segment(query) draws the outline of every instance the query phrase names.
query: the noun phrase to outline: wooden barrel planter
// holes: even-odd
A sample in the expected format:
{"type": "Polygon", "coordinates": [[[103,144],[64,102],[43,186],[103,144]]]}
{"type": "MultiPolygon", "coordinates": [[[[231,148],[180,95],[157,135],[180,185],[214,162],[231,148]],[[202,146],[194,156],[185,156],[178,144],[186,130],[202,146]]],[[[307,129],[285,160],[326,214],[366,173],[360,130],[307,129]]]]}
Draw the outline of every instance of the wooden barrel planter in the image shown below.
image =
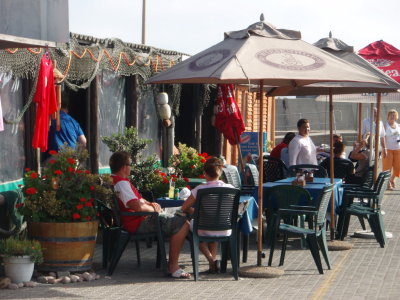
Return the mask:
{"type": "Polygon", "coordinates": [[[43,248],[44,262],[36,267],[40,270],[50,272],[64,271],[75,272],[86,271],[90,269],[92,265],[98,227],[98,221],[91,221],[89,222],[58,223],[32,222],[28,222],[28,233],[30,237],[38,240],[43,248]]]}

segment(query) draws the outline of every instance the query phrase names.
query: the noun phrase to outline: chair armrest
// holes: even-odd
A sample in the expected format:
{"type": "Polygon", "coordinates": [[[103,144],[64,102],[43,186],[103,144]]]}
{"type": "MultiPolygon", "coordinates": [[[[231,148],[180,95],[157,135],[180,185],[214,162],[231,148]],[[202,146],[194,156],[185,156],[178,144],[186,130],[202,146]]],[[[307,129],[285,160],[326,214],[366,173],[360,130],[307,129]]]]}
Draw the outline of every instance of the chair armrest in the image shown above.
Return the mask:
{"type": "Polygon", "coordinates": [[[315,211],[316,211],[316,207],[312,206],[305,206],[293,205],[288,206],[292,209],[299,210],[315,211]]]}
{"type": "Polygon", "coordinates": [[[157,212],[120,212],[120,216],[150,216],[154,215],[157,216],[160,214],[157,212]]]}
{"type": "Polygon", "coordinates": [[[280,214],[289,215],[317,215],[318,211],[316,210],[305,210],[295,209],[297,210],[291,209],[278,209],[278,210],[277,214],[282,215],[280,214]]]}

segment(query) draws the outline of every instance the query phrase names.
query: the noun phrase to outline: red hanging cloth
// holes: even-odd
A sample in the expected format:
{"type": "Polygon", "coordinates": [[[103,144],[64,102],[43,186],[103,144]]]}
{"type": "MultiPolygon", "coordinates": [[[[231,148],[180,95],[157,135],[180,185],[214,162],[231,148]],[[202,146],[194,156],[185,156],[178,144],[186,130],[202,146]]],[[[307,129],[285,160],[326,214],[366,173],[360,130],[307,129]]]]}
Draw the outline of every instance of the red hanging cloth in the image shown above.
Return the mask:
{"type": "Polygon", "coordinates": [[[244,124],[238,105],[233,96],[234,86],[233,84],[219,84],[218,87],[218,94],[217,99],[215,105],[215,126],[228,140],[231,145],[234,145],[240,143],[240,135],[244,132],[245,128],[244,124]]]}
{"type": "Polygon", "coordinates": [[[41,59],[36,91],[33,100],[37,105],[34,133],[32,144],[33,148],[39,148],[43,152],[47,151],[48,143],[49,118],[51,114],[57,111],[57,105],[53,74],[53,68],[51,59],[45,54],[41,59]]]}

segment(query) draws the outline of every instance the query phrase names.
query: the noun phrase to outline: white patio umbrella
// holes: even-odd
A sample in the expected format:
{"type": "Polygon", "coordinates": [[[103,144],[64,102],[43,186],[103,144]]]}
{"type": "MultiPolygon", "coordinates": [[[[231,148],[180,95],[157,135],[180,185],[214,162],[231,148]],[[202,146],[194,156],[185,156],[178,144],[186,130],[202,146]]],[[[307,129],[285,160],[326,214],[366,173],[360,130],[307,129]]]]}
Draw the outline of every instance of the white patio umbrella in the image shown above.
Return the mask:
{"type": "MultiPolygon", "coordinates": [[[[300,32],[281,29],[276,29],[273,25],[266,23],[262,14],[260,22],[255,23],[243,30],[225,33],[225,40],[199,53],[146,81],[146,83],[156,84],[167,83],[215,83],[258,84],[262,96],[265,84],[276,87],[271,90],[271,95],[287,95],[287,92],[297,87],[320,82],[357,82],[367,84],[387,86],[386,82],[361,68],[355,67],[340,59],[316,47],[301,40],[300,32]]],[[[258,163],[260,172],[258,198],[259,209],[258,224],[262,229],[263,182],[262,173],[263,163],[261,158],[258,163]]],[[[262,249],[262,231],[258,230],[258,241],[257,265],[261,267],[262,249]]],[[[263,153],[263,132],[259,131],[259,153],[263,153]]],[[[260,114],[260,128],[262,128],[264,115],[260,114]]],[[[260,111],[263,111],[263,101],[260,101],[260,111]]]]}

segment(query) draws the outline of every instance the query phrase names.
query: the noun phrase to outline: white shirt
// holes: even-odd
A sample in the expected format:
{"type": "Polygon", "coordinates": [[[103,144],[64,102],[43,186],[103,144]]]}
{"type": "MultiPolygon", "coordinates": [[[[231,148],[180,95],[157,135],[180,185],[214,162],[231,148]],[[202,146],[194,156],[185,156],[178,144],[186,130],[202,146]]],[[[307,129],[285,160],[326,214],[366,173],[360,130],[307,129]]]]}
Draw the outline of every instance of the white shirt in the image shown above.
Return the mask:
{"type": "Polygon", "coordinates": [[[388,150],[400,150],[400,142],[397,141],[400,140],[400,128],[399,124],[395,122],[395,124],[394,122],[395,128],[392,128],[389,123],[386,123],[385,126],[385,134],[386,146],[388,150]]]}
{"type": "MultiPolygon", "coordinates": [[[[363,120],[362,125],[362,135],[364,138],[364,135],[370,131],[371,122],[369,118],[367,118],[363,120]]],[[[380,121],[380,128],[379,133],[380,137],[384,137],[385,135],[385,131],[384,126],[382,121],[380,121]]],[[[374,135],[375,135],[376,130],[375,127],[375,122],[373,122],[373,128],[371,134],[374,135]]]]}
{"type": "Polygon", "coordinates": [[[314,144],[309,136],[305,137],[301,135],[297,134],[296,135],[289,144],[288,148],[289,156],[289,166],[301,164],[310,164],[317,165],[316,148],[314,144]]]}

